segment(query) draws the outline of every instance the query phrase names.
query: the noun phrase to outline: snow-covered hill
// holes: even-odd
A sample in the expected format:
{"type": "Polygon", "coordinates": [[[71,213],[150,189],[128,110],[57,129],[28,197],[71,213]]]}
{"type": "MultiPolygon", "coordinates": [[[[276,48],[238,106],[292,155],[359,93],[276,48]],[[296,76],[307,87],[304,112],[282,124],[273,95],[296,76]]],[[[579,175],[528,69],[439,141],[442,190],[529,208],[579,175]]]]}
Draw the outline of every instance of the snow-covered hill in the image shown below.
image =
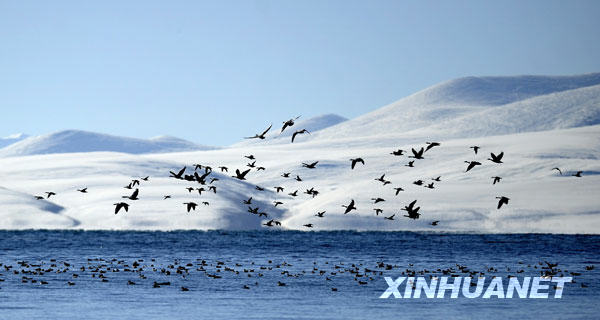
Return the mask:
{"type": "Polygon", "coordinates": [[[27,138],[29,136],[28,135],[21,133],[17,134],[13,134],[3,138],[0,138],[0,148],[3,148],[7,146],[20,141],[27,138]]]}
{"type": "Polygon", "coordinates": [[[66,130],[28,138],[10,145],[0,150],[0,157],[8,157],[32,155],[60,153],[69,153],[90,152],[107,151],[129,153],[133,154],[152,153],[215,149],[213,147],[201,146],[185,140],[167,136],[163,136],[147,140],[141,139],[123,137],[77,130],[66,130]]]}
{"type": "Polygon", "coordinates": [[[455,137],[474,136],[474,130],[480,135],[493,135],[573,127],[598,124],[600,119],[599,112],[598,96],[600,81],[600,72],[586,75],[557,77],[534,76],[498,77],[470,77],[453,80],[425,89],[391,104],[338,125],[327,128],[304,140],[317,139],[361,138],[367,136],[381,136],[402,134],[414,130],[429,131],[437,137],[446,133],[441,127],[450,128],[455,137]],[[535,114],[537,119],[523,122],[522,116],[530,117],[530,113],[535,114]],[[522,126],[512,126],[514,121],[522,123],[522,126]],[[476,131],[472,127],[480,127],[476,131]],[[552,127],[552,122],[558,126],[552,127]],[[584,119],[588,115],[593,117],[584,119]]]}
{"type": "MultiPolygon", "coordinates": [[[[288,137],[269,136],[265,140],[241,143],[223,149],[163,153],[128,154],[111,152],[46,154],[0,158],[0,203],[3,209],[0,228],[55,228],[167,230],[178,229],[258,229],[271,218],[282,222],[282,228],[305,230],[417,230],[471,232],[492,232],[600,233],[600,125],[599,121],[600,87],[597,74],[570,77],[515,77],[458,79],[425,90],[368,114],[314,132],[291,144],[288,137]],[[169,172],[187,166],[186,173],[191,173],[195,163],[211,166],[214,171],[209,177],[219,179],[206,186],[169,177],[169,172]],[[421,160],[391,154],[393,150],[425,147],[430,138],[442,144],[426,152],[421,160]],[[133,179],[150,176],[149,181],[141,181],[139,200],[122,199],[132,191],[122,188],[133,179]],[[401,209],[416,199],[420,208],[420,220],[407,219],[401,209]],[[268,214],[266,218],[251,214],[243,200],[253,197],[251,205],[268,214]],[[114,202],[130,202],[130,212],[114,214],[114,202]],[[236,169],[251,169],[243,182],[232,177],[236,169]],[[487,160],[491,153],[504,152],[503,164],[487,160]],[[188,192],[187,187],[208,189],[209,185],[217,186],[217,192],[188,192]],[[351,170],[349,158],[363,157],[365,163],[351,170]],[[200,206],[187,214],[183,202],[196,201],[200,206]],[[343,206],[355,199],[357,209],[345,215],[343,206]],[[51,199],[37,200],[33,197],[48,191],[57,192],[51,199]],[[508,205],[496,209],[500,195],[510,198],[508,205]],[[467,173],[465,160],[482,163],[467,173]],[[314,197],[305,193],[311,187],[320,193],[314,197]],[[374,180],[384,174],[389,184],[374,180]],[[470,147],[475,145],[482,147],[476,155],[470,147]],[[316,162],[314,170],[301,164],[316,162]],[[88,193],[80,193],[75,189],[88,187],[88,193]],[[494,175],[503,179],[492,185],[494,175]],[[432,190],[423,186],[433,182],[432,190]],[[376,197],[386,200],[374,204],[376,197]],[[581,178],[572,176],[582,170],[581,178]],[[396,196],[395,188],[404,188],[396,196]],[[282,187],[284,191],[278,193],[275,187],[282,187]],[[425,185],[413,184],[422,179],[425,185]],[[414,167],[406,166],[414,159],[414,167]],[[315,215],[324,211],[322,219],[315,215]],[[383,210],[378,216],[374,209],[383,210]],[[383,219],[394,215],[394,220],[383,219]],[[313,229],[303,226],[310,223],[313,229]]],[[[293,129],[305,127],[299,120],[293,129]]]]}

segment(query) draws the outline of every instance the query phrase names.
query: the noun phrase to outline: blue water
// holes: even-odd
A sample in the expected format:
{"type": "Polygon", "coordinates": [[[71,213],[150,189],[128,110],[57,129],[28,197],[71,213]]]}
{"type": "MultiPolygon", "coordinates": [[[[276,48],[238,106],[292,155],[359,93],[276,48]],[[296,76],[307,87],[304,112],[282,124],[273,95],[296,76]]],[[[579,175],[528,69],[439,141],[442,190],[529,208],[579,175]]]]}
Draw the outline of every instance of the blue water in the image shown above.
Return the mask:
{"type": "Polygon", "coordinates": [[[197,231],[168,232],[0,231],[0,318],[11,319],[61,318],[112,319],[216,318],[225,319],[412,319],[436,318],[539,319],[598,318],[597,302],[600,297],[600,236],[578,235],[478,235],[395,232],[325,232],[255,231],[251,232],[197,231]],[[383,276],[398,277],[407,269],[418,270],[457,269],[456,264],[467,266],[471,270],[486,272],[486,276],[539,276],[543,261],[557,263],[561,273],[575,272],[582,273],[565,286],[562,299],[546,299],[469,299],[462,297],[455,299],[378,299],[388,287],[383,276]],[[359,284],[351,270],[364,274],[364,268],[377,271],[357,279],[367,284],[359,284]],[[394,266],[390,271],[379,267],[380,262],[394,266]],[[153,287],[154,282],[171,282],[158,288],[153,287]],[[105,282],[98,278],[104,269],[105,282]],[[177,267],[189,270],[178,274],[177,267]],[[44,274],[30,272],[40,268],[44,274]],[[221,275],[217,280],[206,275],[221,275]],[[596,266],[593,270],[585,270],[590,265],[596,266]],[[134,268],[135,260],[143,260],[134,268]],[[499,271],[487,271],[492,266],[499,271]]]}

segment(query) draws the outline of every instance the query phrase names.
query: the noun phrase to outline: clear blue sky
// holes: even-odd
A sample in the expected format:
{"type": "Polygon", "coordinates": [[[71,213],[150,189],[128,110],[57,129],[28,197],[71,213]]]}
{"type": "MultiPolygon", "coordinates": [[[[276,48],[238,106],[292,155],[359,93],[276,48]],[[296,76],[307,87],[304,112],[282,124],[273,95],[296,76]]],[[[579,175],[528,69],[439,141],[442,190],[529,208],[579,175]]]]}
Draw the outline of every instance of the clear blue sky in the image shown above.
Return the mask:
{"type": "Polygon", "coordinates": [[[600,1],[247,1],[0,1],[0,137],[21,131],[33,135],[65,129],[78,129],[143,138],[167,134],[210,145],[226,145],[264,129],[270,122],[278,123],[298,114],[306,118],[324,113],[335,113],[351,118],[366,113],[438,82],[469,75],[505,75],[528,74],[566,75],[600,71],[600,1]]]}

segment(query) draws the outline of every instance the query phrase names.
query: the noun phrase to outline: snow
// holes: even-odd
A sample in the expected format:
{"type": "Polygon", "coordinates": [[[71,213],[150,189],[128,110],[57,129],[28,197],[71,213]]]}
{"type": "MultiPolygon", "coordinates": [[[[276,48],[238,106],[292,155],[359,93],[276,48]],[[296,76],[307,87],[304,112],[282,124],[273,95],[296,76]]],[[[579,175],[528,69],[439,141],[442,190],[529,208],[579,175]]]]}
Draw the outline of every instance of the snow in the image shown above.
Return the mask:
{"type": "Polygon", "coordinates": [[[165,136],[155,138],[147,140],[141,139],[122,137],[78,130],[65,130],[47,134],[28,138],[8,146],[0,150],[0,157],[8,157],[32,155],[60,153],[92,152],[103,151],[110,151],[136,154],[198,150],[214,149],[214,147],[203,146],[181,139],[165,136]]]}
{"type": "Polygon", "coordinates": [[[27,135],[22,133],[18,133],[16,134],[12,134],[8,136],[1,138],[0,139],[0,148],[2,148],[22,140],[27,138],[29,136],[27,135]]]}
{"type": "MultiPolygon", "coordinates": [[[[599,233],[600,227],[600,112],[599,74],[568,77],[540,77],[466,78],[446,82],[354,119],[333,124],[331,115],[326,116],[323,127],[291,144],[288,139],[274,134],[262,141],[242,142],[226,148],[168,153],[142,152],[125,154],[122,145],[110,152],[64,153],[68,145],[61,146],[63,153],[5,157],[0,159],[0,199],[3,209],[0,229],[54,228],[162,230],[185,229],[259,229],[269,219],[281,220],[283,228],[305,230],[304,224],[312,223],[316,230],[414,230],[493,233],[535,232],[550,233],[599,233]],[[169,178],[169,171],[177,171],[186,165],[188,175],[196,163],[212,166],[218,192],[188,193],[186,186],[201,187],[198,183],[169,178]],[[407,167],[407,154],[397,157],[390,154],[393,150],[418,148],[433,140],[442,144],[426,152],[423,160],[416,160],[414,169],[407,167]],[[256,156],[256,165],[266,167],[264,171],[251,170],[244,182],[231,177],[236,169],[245,170],[249,154],[256,156]],[[121,199],[132,191],[122,188],[133,179],[150,175],[149,181],[141,181],[139,201],[121,199]],[[421,209],[421,219],[409,220],[400,209],[414,200],[421,209]],[[242,201],[251,196],[254,204],[270,215],[266,219],[250,214],[242,201]],[[129,212],[115,215],[113,204],[123,200],[131,204],[129,212]],[[504,151],[504,164],[496,164],[486,160],[491,152],[497,153],[504,151]],[[352,199],[356,201],[357,210],[344,216],[342,207],[352,199]],[[349,158],[362,157],[366,163],[351,170],[349,158]],[[466,162],[473,159],[483,163],[465,174],[466,162]],[[51,199],[36,200],[34,196],[47,191],[57,192],[51,199]],[[496,210],[498,196],[510,197],[509,204],[496,210]],[[418,179],[434,183],[435,190],[411,183],[418,179]],[[198,202],[196,211],[186,212],[183,202],[198,202]],[[302,168],[302,162],[320,161],[315,169],[302,168]],[[299,175],[303,181],[280,177],[283,172],[299,175]],[[303,192],[312,187],[320,192],[315,198],[303,192]],[[373,180],[384,174],[390,185],[373,180]],[[370,198],[382,197],[385,201],[374,205],[370,198]],[[474,145],[482,147],[476,156],[469,147],[474,145]],[[492,176],[503,177],[500,183],[492,185],[492,176]],[[90,193],[82,194],[75,190],[87,186],[90,193]],[[318,211],[326,211],[324,219],[314,216],[318,211]],[[285,187],[284,193],[275,193],[275,186],[285,187]],[[402,187],[406,190],[395,195],[394,187],[402,187]],[[376,217],[374,208],[383,208],[383,213],[376,217]],[[221,173],[218,166],[227,166],[230,171],[221,173]],[[276,199],[285,203],[275,208],[273,203],[276,199]],[[583,171],[581,178],[571,176],[578,171],[583,171]],[[298,189],[298,198],[287,194],[298,189]],[[558,174],[554,167],[562,168],[563,175],[558,174]],[[264,187],[265,191],[255,190],[256,185],[264,187]],[[394,214],[395,220],[382,219],[394,214]],[[162,200],[164,195],[172,195],[171,199],[162,200]],[[429,223],[440,220],[438,227],[429,223]],[[431,181],[440,175],[441,182],[431,181]]],[[[38,150],[58,150],[51,138],[46,138],[47,149],[38,141],[38,150]]],[[[175,138],[163,137],[150,140],[172,142],[175,138]]],[[[298,122],[288,132],[306,127],[298,122]]]]}

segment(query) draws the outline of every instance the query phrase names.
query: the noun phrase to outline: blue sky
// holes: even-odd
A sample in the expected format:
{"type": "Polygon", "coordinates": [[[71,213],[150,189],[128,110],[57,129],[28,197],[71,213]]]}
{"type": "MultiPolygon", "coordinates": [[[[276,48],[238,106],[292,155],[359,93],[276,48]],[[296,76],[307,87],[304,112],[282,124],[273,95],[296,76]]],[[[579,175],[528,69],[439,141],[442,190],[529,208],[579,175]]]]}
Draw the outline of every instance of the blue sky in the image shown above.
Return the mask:
{"type": "Polygon", "coordinates": [[[336,113],[352,119],[438,82],[469,75],[506,75],[529,74],[566,75],[600,71],[600,18],[600,1],[215,1],[0,1],[0,137],[21,131],[33,135],[65,129],[78,129],[143,138],[166,134],[205,144],[226,145],[262,130],[270,123],[278,123],[298,114],[305,118],[325,113],[336,113]]]}

